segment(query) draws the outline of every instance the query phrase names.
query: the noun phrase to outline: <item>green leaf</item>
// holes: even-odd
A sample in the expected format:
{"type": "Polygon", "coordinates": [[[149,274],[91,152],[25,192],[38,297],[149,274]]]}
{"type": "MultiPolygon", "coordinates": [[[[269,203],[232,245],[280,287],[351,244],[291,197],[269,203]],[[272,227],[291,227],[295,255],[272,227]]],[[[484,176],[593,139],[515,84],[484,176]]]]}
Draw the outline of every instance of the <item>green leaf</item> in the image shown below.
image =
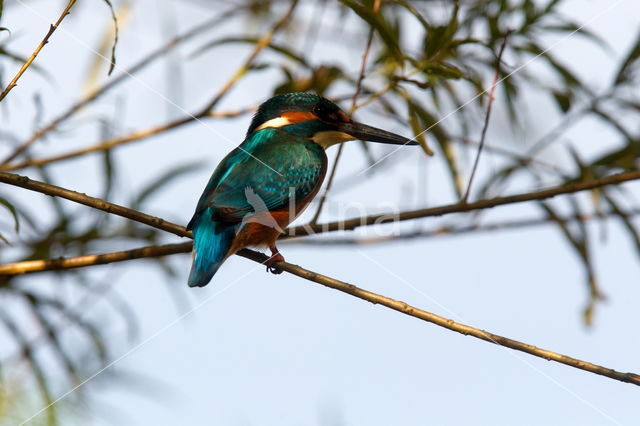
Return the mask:
{"type": "Polygon", "coordinates": [[[597,44],[602,48],[610,52],[612,52],[611,48],[606,41],[595,33],[591,31],[576,23],[568,21],[564,21],[563,23],[547,25],[541,28],[548,31],[575,33],[582,36],[588,39],[597,44]]]}
{"type": "Polygon", "coordinates": [[[14,226],[16,233],[19,232],[20,224],[19,217],[18,213],[16,209],[9,201],[2,197],[0,197],[0,204],[4,206],[10,212],[13,217],[14,222],[14,226]]]}
{"type": "Polygon", "coordinates": [[[3,0],[0,0],[0,19],[2,18],[3,8],[3,0]]]}
{"type": "Polygon", "coordinates": [[[426,139],[426,132],[424,132],[420,125],[419,118],[414,106],[410,99],[407,99],[408,115],[408,120],[416,141],[418,142],[426,154],[430,156],[434,155],[433,151],[428,147],[426,139]]]}
{"type": "MultiPolygon", "coordinates": [[[[230,43],[242,43],[257,44],[261,39],[250,37],[228,37],[210,42],[199,48],[189,56],[195,57],[214,47],[230,43]]],[[[278,45],[270,42],[267,47],[272,50],[283,55],[305,67],[310,68],[310,64],[306,60],[306,59],[284,46],[278,45]]]]}
{"type": "Polygon", "coordinates": [[[625,83],[630,82],[633,76],[632,77],[633,68],[636,62],[640,57],[640,32],[633,46],[626,57],[617,73],[614,81],[614,85],[618,86],[617,85],[625,83]]]}
{"type": "Polygon", "coordinates": [[[426,30],[430,30],[430,25],[418,10],[414,8],[412,4],[405,0],[393,0],[393,2],[398,4],[404,8],[416,18],[426,30]]]}
{"type": "Polygon", "coordinates": [[[437,142],[446,162],[454,188],[458,197],[462,196],[464,185],[460,172],[458,169],[456,155],[449,135],[443,126],[441,126],[436,117],[420,105],[412,101],[412,107],[422,122],[422,131],[427,128],[432,133],[437,142]]]}
{"type": "Polygon", "coordinates": [[[558,105],[562,111],[562,112],[567,113],[571,106],[572,100],[571,93],[559,91],[554,90],[552,93],[555,100],[558,105]]]}
{"type": "Polygon", "coordinates": [[[374,13],[372,9],[364,6],[354,0],[338,0],[343,4],[354,12],[365,21],[378,33],[387,47],[396,58],[401,60],[404,56],[396,38],[391,31],[382,13],[374,13]]]}

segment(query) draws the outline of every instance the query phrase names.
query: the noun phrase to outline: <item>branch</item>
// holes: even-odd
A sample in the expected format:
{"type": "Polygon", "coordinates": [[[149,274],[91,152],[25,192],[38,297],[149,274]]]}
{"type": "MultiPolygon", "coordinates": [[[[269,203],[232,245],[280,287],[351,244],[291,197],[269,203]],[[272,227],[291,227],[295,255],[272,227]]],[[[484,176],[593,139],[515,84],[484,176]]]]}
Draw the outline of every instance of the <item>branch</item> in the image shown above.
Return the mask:
{"type": "MultiPolygon", "coordinates": [[[[10,276],[33,273],[93,266],[152,257],[159,257],[174,254],[191,252],[192,248],[192,242],[155,246],[149,246],[137,249],[103,254],[85,255],[75,257],[44,260],[32,260],[0,265],[0,276],[10,276]]],[[[375,237],[352,237],[311,239],[305,238],[287,240],[287,244],[314,246],[353,245],[367,245],[393,242],[403,240],[431,237],[442,237],[460,235],[470,233],[480,233],[527,228],[545,225],[555,221],[548,218],[531,218],[527,219],[481,225],[473,225],[456,227],[450,226],[442,226],[429,230],[418,231],[395,235],[375,237]]],[[[601,213],[590,215],[585,214],[562,217],[557,219],[565,222],[582,221],[610,218],[621,215],[617,212],[611,211],[603,214],[601,213]]],[[[635,209],[624,213],[628,217],[640,215],[640,209],[635,209]]]]}
{"type": "Polygon", "coordinates": [[[497,57],[496,66],[493,82],[488,94],[488,100],[484,124],[481,133],[480,141],[466,190],[462,198],[461,202],[466,203],[470,193],[472,185],[479,163],[480,157],[482,153],[484,146],[491,115],[493,103],[495,98],[494,96],[500,74],[500,66],[510,32],[506,32],[504,39],[497,57]]]}
{"type": "MultiPolygon", "coordinates": [[[[355,90],[352,97],[351,107],[349,113],[349,117],[351,118],[357,107],[356,106],[357,99],[361,91],[362,83],[364,79],[365,75],[367,59],[369,54],[373,39],[374,33],[374,28],[372,27],[369,32],[366,46],[362,56],[361,69],[356,84],[355,90]]],[[[329,192],[332,186],[337,169],[338,164],[342,155],[344,147],[344,143],[340,143],[327,183],[326,187],[319,201],[317,209],[310,222],[312,224],[316,224],[322,211],[329,192]]],[[[381,0],[375,0],[373,7],[373,13],[377,14],[380,7],[381,0]]]]}
{"type": "MultiPolygon", "coordinates": [[[[348,237],[326,238],[298,238],[287,240],[287,244],[318,246],[363,245],[386,243],[404,240],[423,238],[454,236],[471,233],[482,233],[535,227],[555,223],[559,220],[563,222],[570,222],[595,220],[619,217],[621,213],[610,211],[605,213],[587,214],[581,214],[559,217],[554,220],[547,218],[533,218],[494,223],[484,225],[478,224],[463,226],[452,226],[446,225],[426,230],[420,230],[393,235],[370,237],[348,237]]],[[[640,208],[623,213],[628,217],[640,215],[640,208]]]]}
{"type": "Polygon", "coordinates": [[[18,164],[8,164],[0,165],[0,170],[7,171],[12,171],[33,166],[39,167],[47,164],[80,156],[93,152],[106,150],[122,144],[143,139],[181,126],[194,121],[198,121],[203,118],[214,115],[212,110],[218,103],[238,81],[246,72],[259,53],[269,44],[273,36],[289,19],[297,4],[297,0],[294,0],[285,14],[259,41],[253,51],[232,77],[227,82],[208,104],[198,112],[183,117],[166,124],[133,133],[127,136],[102,142],[93,146],[63,154],[40,159],[29,160],[18,164]]]}
{"type": "Polygon", "coordinates": [[[173,254],[190,252],[193,245],[191,241],[186,243],[162,245],[163,246],[150,246],[131,250],[100,254],[86,255],[68,258],[62,258],[43,260],[32,260],[0,265],[0,276],[12,276],[30,273],[70,269],[98,265],[102,265],[117,262],[152,257],[159,257],[173,254]]]}
{"type": "Polygon", "coordinates": [[[35,49],[31,55],[18,71],[17,73],[0,95],[0,102],[4,99],[11,90],[16,86],[19,79],[35,59],[45,45],[48,43],[49,39],[61,23],[65,17],[69,14],[72,7],[76,2],[76,0],[70,0],[69,2],[59,17],[55,24],[50,25],[49,29],[45,36],[35,49]]]}
{"type": "MultiPolygon", "coordinates": [[[[377,294],[348,283],[307,270],[299,266],[280,261],[277,268],[305,279],[348,294],[374,304],[379,304],[402,313],[465,335],[469,335],[482,340],[501,346],[524,352],[548,360],[553,361],[596,374],[640,386],[640,375],[632,373],[622,373],[609,368],[573,358],[554,352],[501,336],[463,324],[417,308],[400,301],[377,294]]],[[[265,254],[244,250],[237,254],[263,264],[268,258],[265,254]]]]}
{"type": "Polygon", "coordinates": [[[550,198],[560,195],[579,192],[640,179],[640,171],[628,171],[597,179],[583,181],[552,187],[544,190],[482,200],[470,203],[457,203],[435,207],[403,212],[398,214],[381,214],[358,217],[346,220],[313,225],[302,225],[286,229],[286,238],[329,232],[351,230],[365,226],[429,217],[442,216],[448,214],[487,209],[499,206],[550,198]]]}
{"type": "Polygon", "coordinates": [[[98,144],[66,153],[38,159],[32,159],[19,163],[0,165],[0,170],[5,171],[13,171],[29,167],[40,167],[51,163],[65,160],[81,156],[89,153],[111,149],[119,145],[144,139],[167,131],[172,130],[199,119],[197,116],[190,115],[165,124],[131,133],[129,135],[100,142],[98,144]]]}
{"type": "Polygon", "coordinates": [[[260,52],[269,45],[273,37],[289,20],[297,6],[298,0],[292,0],[289,8],[285,14],[274,25],[269,32],[268,32],[261,37],[256,44],[255,48],[243,64],[227,82],[209,104],[207,104],[201,113],[203,116],[209,113],[223,97],[249,69],[252,63],[260,52]]]}
{"type": "Polygon", "coordinates": [[[227,19],[240,9],[236,7],[233,9],[206,21],[196,26],[190,30],[174,38],[150,53],[128,69],[124,71],[116,77],[110,79],[104,84],[76,103],[64,112],[52,120],[46,125],[31,135],[28,139],[23,142],[7,157],[2,162],[2,164],[7,164],[25,151],[35,142],[43,137],[88,104],[99,98],[111,89],[145,67],[183,42],[214,26],[219,22],[227,19]]]}
{"type": "MultiPolygon", "coordinates": [[[[465,335],[469,335],[485,341],[527,353],[532,355],[621,381],[640,386],[640,376],[632,373],[623,373],[601,366],[543,349],[521,342],[487,332],[440,316],[414,307],[402,302],[365,290],[348,283],[334,279],[286,262],[278,262],[278,268],[307,280],[338,290],[369,302],[382,305],[402,313],[465,335]]],[[[7,173],[0,173],[0,181],[53,196],[58,196],[92,207],[128,218],[178,235],[191,237],[192,235],[182,227],[149,215],[92,197],[52,185],[31,180],[25,177],[7,173]]],[[[250,250],[244,249],[236,253],[241,256],[263,264],[269,259],[266,255],[250,250]]],[[[635,172],[639,179],[640,172],[635,172]]]]}
{"type": "Polygon", "coordinates": [[[192,237],[192,233],[181,226],[147,214],[112,203],[106,201],[99,198],[89,196],[85,194],[69,190],[61,187],[30,179],[28,177],[4,172],[0,172],[0,181],[5,183],[48,195],[63,198],[90,207],[133,220],[170,233],[183,237],[192,237]]]}

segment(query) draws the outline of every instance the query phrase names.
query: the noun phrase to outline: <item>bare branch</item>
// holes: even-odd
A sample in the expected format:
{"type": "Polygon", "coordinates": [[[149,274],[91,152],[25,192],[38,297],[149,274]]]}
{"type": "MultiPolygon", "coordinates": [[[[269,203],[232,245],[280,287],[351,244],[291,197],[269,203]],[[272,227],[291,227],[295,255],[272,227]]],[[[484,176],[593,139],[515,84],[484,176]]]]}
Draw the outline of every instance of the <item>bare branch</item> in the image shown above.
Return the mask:
{"type": "MultiPolygon", "coordinates": [[[[469,335],[482,340],[501,346],[524,352],[544,359],[564,364],[569,366],[624,382],[640,386],[640,375],[632,373],[624,373],[588,362],[573,358],[554,352],[501,336],[448,319],[433,313],[422,310],[400,301],[377,294],[348,283],[307,270],[299,266],[280,261],[278,268],[307,280],[323,285],[375,304],[379,304],[402,313],[465,335],[469,335]]],[[[261,253],[247,250],[243,250],[237,254],[263,264],[269,258],[261,253]]]]}
{"type": "Polygon", "coordinates": [[[0,165],[0,170],[7,171],[13,171],[29,167],[40,167],[51,163],[70,159],[94,152],[107,150],[126,143],[137,141],[171,130],[200,119],[196,116],[188,115],[188,116],[177,119],[168,123],[131,133],[129,135],[104,141],[89,147],[83,148],[63,154],[37,159],[32,159],[19,163],[0,165]]]}
{"type": "MultiPolygon", "coordinates": [[[[379,304],[402,313],[465,335],[469,335],[485,341],[527,353],[532,355],[621,381],[640,386],[640,376],[632,373],[622,373],[608,368],[570,357],[478,329],[411,306],[407,304],[360,288],[352,285],[285,262],[278,262],[277,268],[305,279],[343,292],[375,304],[379,304]]],[[[179,226],[155,217],[92,197],[69,190],[8,173],[0,173],[0,181],[50,195],[64,198],[114,214],[129,218],[178,235],[192,237],[191,233],[179,226]]],[[[633,174],[625,173],[590,182],[592,188],[596,181],[601,185],[623,182],[623,174],[628,181],[633,177],[640,178],[640,170],[633,174]]],[[[266,255],[251,250],[243,249],[236,254],[263,264],[269,259],[266,255]]],[[[468,209],[472,204],[465,204],[464,207],[468,209]]],[[[578,184],[565,187],[575,187],[578,184]]]]}
{"type": "Polygon", "coordinates": [[[602,178],[571,183],[537,191],[518,194],[509,196],[492,198],[469,203],[457,203],[435,207],[403,212],[396,215],[381,214],[359,217],[340,221],[311,225],[302,225],[287,229],[285,238],[329,232],[351,230],[364,226],[429,217],[440,216],[453,213],[457,213],[487,209],[499,206],[551,198],[559,195],[579,192],[609,185],[613,185],[640,179],[640,171],[635,170],[616,174],[602,178]]]}
{"type": "Polygon", "coordinates": [[[69,14],[72,7],[76,2],[76,0],[70,0],[58,19],[55,24],[50,25],[49,29],[42,41],[37,46],[34,51],[24,64],[20,68],[17,73],[0,95],[0,102],[4,99],[11,90],[16,86],[18,81],[31,64],[36,58],[44,46],[48,43],[49,39],[61,23],[65,17],[69,14]]]}
{"type": "Polygon", "coordinates": [[[167,232],[183,237],[187,237],[191,238],[192,234],[183,227],[164,220],[160,218],[145,214],[101,199],[46,183],[30,179],[27,177],[5,172],[0,172],[0,181],[9,184],[48,195],[62,198],[100,210],[136,221],[167,232]]]}
{"type": "MultiPolygon", "coordinates": [[[[444,225],[432,229],[420,230],[393,235],[363,237],[309,238],[302,238],[288,239],[287,244],[318,246],[359,245],[368,245],[386,243],[404,240],[426,238],[454,236],[472,233],[482,233],[536,227],[556,223],[556,221],[549,218],[530,218],[525,219],[486,224],[475,224],[464,226],[454,226],[444,225]]],[[[604,213],[572,215],[557,218],[561,221],[568,222],[598,220],[619,217],[620,213],[612,211],[604,213]]],[[[640,208],[623,213],[628,217],[640,215],[640,208]]]]}
{"type": "Polygon", "coordinates": [[[160,257],[172,254],[181,253],[185,253],[191,251],[193,245],[190,241],[185,243],[164,245],[160,246],[149,246],[131,250],[100,254],[86,255],[68,258],[60,258],[44,260],[32,260],[0,265],[0,276],[10,276],[28,273],[62,270],[120,262],[130,260],[153,257],[160,257]]]}
{"type": "MultiPolygon", "coordinates": [[[[362,56],[361,69],[356,84],[355,90],[352,97],[352,101],[349,113],[349,117],[352,117],[357,107],[356,103],[360,93],[365,74],[367,60],[372,44],[374,33],[374,28],[372,27],[369,32],[366,46],[362,56]]],[[[310,222],[312,224],[316,224],[324,206],[327,197],[332,185],[337,169],[338,164],[342,155],[344,147],[344,142],[339,147],[324,191],[320,199],[316,212],[310,222]]],[[[381,0],[375,0],[373,8],[373,12],[377,14],[380,7],[381,0]]]]}
{"type": "Polygon", "coordinates": [[[110,79],[104,84],[73,105],[64,112],[52,120],[46,125],[34,133],[26,140],[19,145],[8,157],[3,160],[2,165],[7,164],[29,148],[32,144],[56,128],[63,122],[68,119],[85,106],[96,100],[113,88],[154,61],[170,51],[181,43],[188,40],[206,30],[211,28],[220,22],[227,19],[241,9],[236,7],[233,9],[206,21],[194,27],[190,30],[174,38],[148,54],[128,69],[124,71],[116,77],[110,79]]]}
{"type": "Polygon", "coordinates": [[[257,56],[263,49],[269,45],[273,37],[290,19],[297,5],[298,0],[292,0],[289,8],[285,14],[274,25],[271,30],[262,36],[249,56],[243,64],[227,82],[213,99],[205,106],[200,115],[205,115],[209,113],[248,70],[257,56]]]}
{"type": "Polygon", "coordinates": [[[106,150],[122,144],[143,139],[181,126],[194,121],[198,121],[205,117],[214,115],[212,110],[219,102],[247,71],[257,56],[270,42],[276,32],[283,27],[289,19],[297,4],[297,0],[294,0],[285,14],[259,41],[253,51],[232,77],[227,82],[208,104],[201,110],[195,114],[188,114],[186,116],[165,124],[145,130],[135,132],[127,136],[105,141],[87,148],[80,149],[65,154],[39,159],[30,160],[17,164],[5,164],[0,166],[0,170],[11,171],[32,166],[42,166],[51,163],[77,157],[93,152],[106,150]]]}
{"type": "Polygon", "coordinates": [[[490,120],[493,103],[495,99],[494,94],[495,94],[495,90],[499,82],[500,70],[500,65],[510,32],[504,35],[504,39],[497,57],[496,64],[496,69],[491,87],[488,93],[488,100],[485,119],[477,152],[464,196],[462,198],[461,202],[466,203],[468,200],[472,185],[479,163],[480,158],[485,144],[485,140],[490,120]]]}

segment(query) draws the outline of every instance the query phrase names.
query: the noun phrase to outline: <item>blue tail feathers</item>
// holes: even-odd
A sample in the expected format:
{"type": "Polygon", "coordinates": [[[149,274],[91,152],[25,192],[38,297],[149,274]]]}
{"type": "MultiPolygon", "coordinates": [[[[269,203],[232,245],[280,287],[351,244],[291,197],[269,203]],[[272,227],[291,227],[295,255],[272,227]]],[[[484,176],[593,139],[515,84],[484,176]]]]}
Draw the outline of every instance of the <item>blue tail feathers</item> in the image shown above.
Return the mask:
{"type": "Polygon", "coordinates": [[[195,219],[193,224],[194,240],[194,249],[192,266],[188,281],[189,287],[201,287],[207,285],[224,261],[235,237],[238,224],[226,224],[212,220],[206,210],[203,215],[195,219]]]}

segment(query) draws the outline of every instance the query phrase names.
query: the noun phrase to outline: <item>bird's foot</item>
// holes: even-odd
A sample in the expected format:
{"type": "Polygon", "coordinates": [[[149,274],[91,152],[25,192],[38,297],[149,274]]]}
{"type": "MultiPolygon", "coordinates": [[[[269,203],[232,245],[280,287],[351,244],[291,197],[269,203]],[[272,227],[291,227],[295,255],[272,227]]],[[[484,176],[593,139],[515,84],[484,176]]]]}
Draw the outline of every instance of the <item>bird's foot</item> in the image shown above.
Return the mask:
{"type": "Polygon", "coordinates": [[[272,255],[265,263],[267,271],[276,274],[281,274],[283,271],[274,264],[285,261],[284,257],[280,254],[278,250],[271,247],[272,255]]]}

